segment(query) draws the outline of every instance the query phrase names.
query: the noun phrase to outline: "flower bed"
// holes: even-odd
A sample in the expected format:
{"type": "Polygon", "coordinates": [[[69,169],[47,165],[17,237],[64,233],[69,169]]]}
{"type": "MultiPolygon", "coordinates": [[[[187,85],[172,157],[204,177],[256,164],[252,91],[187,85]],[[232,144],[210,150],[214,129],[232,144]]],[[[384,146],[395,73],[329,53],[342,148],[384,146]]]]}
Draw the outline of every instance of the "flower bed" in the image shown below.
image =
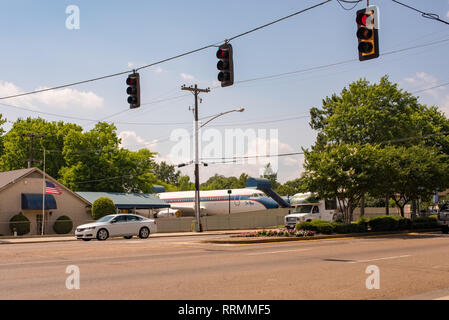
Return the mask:
{"type": "Polygon", "coordinates": [[[293,230],[282,228],[284,229],[277,229],[263,230],[248,232],[246,232],[239,234],[231,236],[232,237],[303,237],[314,236],[315,232],[314,231],[306,230],[293,230]]]}

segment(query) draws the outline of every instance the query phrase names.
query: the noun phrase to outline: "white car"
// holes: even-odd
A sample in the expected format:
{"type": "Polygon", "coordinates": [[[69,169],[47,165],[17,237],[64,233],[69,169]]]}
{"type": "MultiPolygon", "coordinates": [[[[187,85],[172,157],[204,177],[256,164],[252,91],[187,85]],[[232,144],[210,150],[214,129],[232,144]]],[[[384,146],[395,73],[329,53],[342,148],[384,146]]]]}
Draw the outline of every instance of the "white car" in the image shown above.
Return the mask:
{"type": "Polygon", "coordinates": [[[122,236],[127,239],[137,236],[142,239],[148,238],[151,233],[155,233],[157,229],[156,221],[139,215],[131,214],[115,214],[113,215],[108,215],[101,218],[95,222],[78,226],[75,231],[75,235],[77,239],[81,239],[85,241],[88,241],[95,238],[99,240],[105,240],[110,237],[117,237],[122,236]]]}

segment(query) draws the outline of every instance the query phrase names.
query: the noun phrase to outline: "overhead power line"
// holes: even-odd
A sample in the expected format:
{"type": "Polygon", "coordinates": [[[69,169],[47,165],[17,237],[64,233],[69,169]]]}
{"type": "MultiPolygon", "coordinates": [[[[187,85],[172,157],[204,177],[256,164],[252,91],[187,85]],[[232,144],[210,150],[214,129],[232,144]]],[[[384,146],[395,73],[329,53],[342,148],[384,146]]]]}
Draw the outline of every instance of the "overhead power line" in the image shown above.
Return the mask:
{"type": "Polygon", "coordinates": [[[350,11],[354,9],[362,0],[353,1],[337,0],[337,1],[341,7],[345,10],[350,11]],[[341,2],[346,3],[354,4],[353,7],[349,8],[347,8],[344,6],[343,6],[341,2]]]}
{"type": "MultiPolygon", "coordinates": [[[[252,78],[235,82],[234,84],[236,85],[244,83],[283,77],[290,75],[323,69],[358,61],[357,59],[351,59],[349,60],[345,60],[329,64],[311,67],[288,72],[279,73],[261,77],[252,78]]],[[[21,106],[4,103],[0,102],[0,105],[8,107],[27,111],[39,114],[41,114],[75,120],[94,122],[102,121],[131,110],[128,108],[100,119],[95,119],[85,118],[54,113],[35,110],[21,106]]],[[[449,38],[445,38],[437,41],[429,42],[395,50],[388,51],[382,54],[384,55],[390,55],[421,48],[441,44],[449,41],[449,38]]],[[[156,100],[141,104],[142,106],[147,105],[156,104],[185,97],[190,95],[186,94],[169,98],[156,100]]],[[[432,87],[411,93],[416,93],[432,89],[436,87],[432,87]]],[[[139,125],[139,123],[122,123],[125,124],[132,124],[139,125]]],[[[219,86],[211,88],[212,89],[220,88],[219,86]]],[[[437,87],[446,85],[448,84],[442,84],[437,87]]],[[[117,124],[122,124],[119,122],[113,122],[117,124]]],[[[0,98],[1,99],[6,99],[9,97],[0,98]]],[[[141,123],[145,125],[149,123],[141,123]]]]}
{"type": "MultiPolygon", "coordinates": [[[[1,100],[19,97],[54,90],[78,85],[101,80],[122,75],[157,65],[189,55],[212,47],[216,47],[223,42],[218,42],[218,43],[207,45],[203,47],[193,50],[168,58],[149,64],[130,70],[125,71],[103,76],[85,80],[57,86],[49,88],[27,92],[19,94],[2,97],[0,99],[1,100]]],[[[225,43],[235,39],[246,35],[267,27],[274,24],[290,18],[305,12],[323,5],[333,0],[327,0],[312,6],[276,20],[261,26],[255,28],[245,32],[224,40],[225,43]]]]}
{"type": "Polygon", "coordinates": [[[391,0],[394,2],[408,8],[417,12],[421,13],[422,17],[438,21],[443,23],[449,25],[449,22],[440,19],[439,15],[432,13],[427,13],[415,8],[400,2],[395,0],[391,0]]]}

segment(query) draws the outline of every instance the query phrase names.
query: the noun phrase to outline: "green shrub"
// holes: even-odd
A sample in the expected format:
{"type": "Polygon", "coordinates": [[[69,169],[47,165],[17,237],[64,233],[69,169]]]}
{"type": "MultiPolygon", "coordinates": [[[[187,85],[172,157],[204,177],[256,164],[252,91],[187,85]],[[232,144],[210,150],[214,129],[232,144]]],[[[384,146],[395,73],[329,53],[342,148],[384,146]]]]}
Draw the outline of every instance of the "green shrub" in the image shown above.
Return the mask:
{"type": "Polygon", "coordinates": [[[390,216],[380,216],[378,217],[374,217],[370,219],[368,223],[372,231],[376,232],[379,231],[387,231],[398,230],[399,225],[399,221],[398,217],[390,216]]]}
{"type": "Polygon", "coordinates": [[[436,228],[438,227],[438,223],[437,218],[428,216],[430,217],[418,217],[416,218],[411,220],[411,225],[413,229],[421,229],[432,228],[436,228]]]}
{"type": "Polygon", "coordinates": [[[332,234],[334,231],[334,226],[332,223],[328,222],[324,223],[321,223],[317,224],[317,232],[323,234],[332,234]]]}
{"type": "Polygon", "coordinates": [[[300,230],[304,230],[315,231],[317,230],[315,224],[314,226],[311,222],[303,221],[305,222],[298,223],[295,227],[295,229],[299,231],[300,230]]]}
{"type": "Polygon", "coordinates": [[[358,228],[358,232],[367,232],[368,230],[369,222],[367,218],[363,217],[359,217],[356,222],[357,228],[358,228]]]}
{"type": "Polygon", "coordinates": [[[94,220],[97,220],[107,215],[114,214],[117,212],[114,203],[110,198],[106,197],[100,197],[93,202],[92,207],[92,216],[94,220]]]}
{"type": "Polygon", "coordinates": [[[58,234],[66,234],[70,233],[73,227],[73,224],[70,218],[66,216],[61,216],[59,217],[58,217],[53,226],[53,230],[58,234]]]}
{"type": "Polygon", "coordinates": [[[327,221],[318,219],[316,219],[309,222],[305,221],[300,223],[295,226],[296,230],[302,230],[315,231],[316,233],[329,234],[333,233],[334,229],[334,225],[331,223],[327,221]]]}
{"type": "Polygon", "coordinates": [[[406,218],[402,218],[398,220],[398,229],[401,230],[407,230],[411,229],[412,225],[412,223],[410,219],[406,218]]]}
{"type": "Polygon", "coordinates": [[[335,233],[342,234],[355,233],[359,233],[366,232],[366,230],[363,226],[356,223],[345,224],[339,223],[334,223],[334,229],[335,233]]]}
{"type": "Polygon", "coordinates": [[[21,214],[19,214],[14,216],[10,219],[10,223],[9,226],[12,233],[13,233],[15,229],[17,231],[17,235],[21,235],[28,234],[30,231],[30,224],[31,224],[28,218],[21,214]]]}

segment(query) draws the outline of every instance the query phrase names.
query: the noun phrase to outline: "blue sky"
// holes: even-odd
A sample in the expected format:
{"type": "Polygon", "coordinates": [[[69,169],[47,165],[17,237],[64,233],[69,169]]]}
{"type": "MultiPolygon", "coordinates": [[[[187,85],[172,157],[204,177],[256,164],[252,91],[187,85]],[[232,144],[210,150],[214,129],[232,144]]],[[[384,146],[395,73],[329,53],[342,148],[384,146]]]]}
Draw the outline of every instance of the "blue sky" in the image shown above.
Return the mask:
{"type": "MultiPolygon", "coordinates": [[[[164,100],[125,112],[108,120],[115,122],[124,146],[134,150],[147,146],[160,154],[159,160],[173,160],[170,156],[175,143],[168,139],[175,129],[185,128],[191,131],[193,115],[188,109],[193,103],[193,97],[180,89],[183,84],[212,88],[211,93],[201,94],[200,116],[206,116],[241,107],[245,107],[245,113],[232,113],[214,121],[207,128],[216,128],[224,137],[225,129],[277,130],[279,153],[294,152],[314,144],[316,133],[309,128],[308,110],[313,106],[319,107],[323,98],[340,91],[351,82],[363,77],[374,83],[386,74],[406,90],[413,92],[449,81],[447,52],[449,41],[440,44],[383,56],[382,53],[449,38],[449,26],[433,20],[422,18],[420,14],[387,0],[369,1],[380,9],[380,58],[369,61],[349,63],[307,72],[249,82],[245,80],[357,59],[357,47],[355,13],[367,4],[364,0],[352,10],[346,12],[335,0],[320,7],[232,41],[234,52],[235,86],[217,89],[216,49],[212,48],[141,71],[141,103],[164,100]],[[132,123],[171,123],[182,123],[182,125],[138,125],[132,123]],[[269,123],[265,121],[287,119],[269,123]]],[[[0,24],[3,45],[0,54],[0,97],[124,71],[224,40],[258,26],[321,2],[317,0],[291,1],[171,1],[25,1],[1,1],[0,24]],[[76,4],[80,10],[80,30],[66,29],[66,8],[76,4]]],[[[69,119],[37,113],[44,112],[95,120],[127,109],[125,75],[65,89],[0,101],[37,111],[33,112],[1,106],[1,113],[10,121],[29,116],[40,116],[49,120],[64,120],[78,123],[88,130],[92,128],[94,121],[69,119]]],[[[201,181],[214,174],[235,175],[246,172],[256,176],[263,163],[247,164],[215,164],[201,170],[201,181]]],[[[281,182],[297,178],[302,170],[302,155],[278,159],[278,175],[281,182]]],[[[445,112],[449,113],[449,86],[418,93],[421,103],[436,104],[445,112]]],[[[420,1],[402,0],[407,4],[427,12],[436,13],[442,19],[449,20],[449,0],[420,1]]],[[[192,176],[193,170],[191,166],[181,170],[192,176]]],[[[271,139],[268,134],[258,142],[271,139]]]]}

